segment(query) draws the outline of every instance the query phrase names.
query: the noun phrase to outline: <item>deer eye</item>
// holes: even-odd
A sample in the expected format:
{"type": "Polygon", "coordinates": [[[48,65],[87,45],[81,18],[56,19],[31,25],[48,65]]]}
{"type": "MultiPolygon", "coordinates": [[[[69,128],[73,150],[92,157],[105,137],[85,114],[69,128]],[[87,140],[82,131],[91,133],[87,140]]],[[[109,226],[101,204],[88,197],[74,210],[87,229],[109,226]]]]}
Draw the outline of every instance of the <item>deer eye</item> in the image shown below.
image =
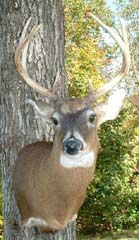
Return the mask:
{"type": "Polygon", "coordinates": [[[60,117],[58,112],[55,112],[51,117],[51,119],[54,125],[57,126],[58,126],[60,121],[60,117]]]}
{"type": "Polygon", "coordinates": [[[95,118],[95,114],[91,114],[89,117],[89,122],[92,123],[93,123],[95,118]]]}
{"type": "Polygon", "coordinates": [[[58,120],[56,118],[52,117],[52,120],[55,126],[59,125],[58,124],[58,120]]]}

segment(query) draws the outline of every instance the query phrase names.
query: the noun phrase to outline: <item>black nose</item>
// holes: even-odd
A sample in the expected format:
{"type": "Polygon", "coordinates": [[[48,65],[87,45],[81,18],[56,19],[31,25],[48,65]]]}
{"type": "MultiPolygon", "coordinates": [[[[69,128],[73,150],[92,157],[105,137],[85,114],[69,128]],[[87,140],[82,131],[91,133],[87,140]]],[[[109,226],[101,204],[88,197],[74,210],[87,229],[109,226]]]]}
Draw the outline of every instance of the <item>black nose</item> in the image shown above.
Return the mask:
{"type": "Polygon", "coordinates": [[[83,145],[81,141],[77,139],[73,138],[68,138],[70,139],[65,140],[63,144],[64,152],[65,152],[70,155],[74,155],[79,153],[79,151],[83,149],[83,145]]]}

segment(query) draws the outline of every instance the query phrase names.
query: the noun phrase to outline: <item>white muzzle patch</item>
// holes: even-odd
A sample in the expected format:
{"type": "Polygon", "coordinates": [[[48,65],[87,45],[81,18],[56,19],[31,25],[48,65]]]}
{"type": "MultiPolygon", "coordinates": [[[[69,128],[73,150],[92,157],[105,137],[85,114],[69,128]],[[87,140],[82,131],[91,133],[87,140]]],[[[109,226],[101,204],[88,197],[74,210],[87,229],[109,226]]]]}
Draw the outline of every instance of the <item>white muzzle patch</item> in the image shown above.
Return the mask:
{"type": "Polygon", "coordinates": [[[78,154],[73,156],[65,154],[66,153],[62,153],[60,157],[60,165],[64,167],[65,168],[76,168],[80,167],[85,168],[91,167],[95,162],[95,153],[93,151],[89,152],[85,151],[83,152],[82,152],[78,154]]]}
{"type": "MultiPolygon", "coordinates": [[[[86,168],[90,167],[94,164],[95,160],[95,155],[94,151],[90,151],[86,149],[86,150],[81,151],[79,154],[74,155],[70,155],[64,152],[61,154],[60,159],[60,165],[64,167],[65,168],[77,168],[79,167],[86,168]]],[[[82,142],[84,150],[87,147],[87,143],[85,142],[83,138],[79,132],[75,130],[72,134],[69,130],[67,133],[63,141],[67,140],[71,135],[82,142]]]]}

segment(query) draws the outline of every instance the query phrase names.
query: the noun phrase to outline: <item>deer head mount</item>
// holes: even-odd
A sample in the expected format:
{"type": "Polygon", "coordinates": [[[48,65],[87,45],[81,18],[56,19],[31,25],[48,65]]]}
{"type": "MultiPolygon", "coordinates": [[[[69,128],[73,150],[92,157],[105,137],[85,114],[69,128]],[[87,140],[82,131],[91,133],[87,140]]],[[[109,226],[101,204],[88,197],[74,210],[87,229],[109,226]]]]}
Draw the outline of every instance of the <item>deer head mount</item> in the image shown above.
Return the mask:
{"type": "MultiPolygon", "coordinates": [[[[27,146],[20,151],[15,166],[13,181],[15,196],[24,224],[29,227],[34,226],[38,226],[41,231],[53,230],[57,230],[65,227],[67,223],[73,220],[77,214],[79,209],[83,202],[85,197],[86,189],[91,179],[94,174],[96,161],[98,140],[97,139],[97,129],[104,121],[115,119],[119,113],[125,96],[125,89],[119,89],[109,96],[107,100],[94,107],[93,104],[98,98],[108,92],[122,80],[129,70],[130,58],[127,36],[123,21],[121,19],[122,33],[121,37],[114,29],[109,27],[91,13],[86,14],[97,21],[114,39],[118,43],[123,55],[123,63],[120,72],[100,89],[95,92],[91,85],[88,95],[83,98],[57,98],[54,94],[58,79],[58,75],[52,92],[32,80],[27,71],[23,59],[25,49],[33,35],[40,28],[36,25],[31,31],[20,43],[16,51],[15,60],[17,70],[24,80],[28,84],[36,91],[48,97],[50,103],[46,103],[39,101],[28,100],[37,113],[46,121],[51,122],[55,125],[55,135],[53,143],[40,142],[27,146]]],[[[23,31],[25,32],[30,21],[28,21],[23,31]]]]}

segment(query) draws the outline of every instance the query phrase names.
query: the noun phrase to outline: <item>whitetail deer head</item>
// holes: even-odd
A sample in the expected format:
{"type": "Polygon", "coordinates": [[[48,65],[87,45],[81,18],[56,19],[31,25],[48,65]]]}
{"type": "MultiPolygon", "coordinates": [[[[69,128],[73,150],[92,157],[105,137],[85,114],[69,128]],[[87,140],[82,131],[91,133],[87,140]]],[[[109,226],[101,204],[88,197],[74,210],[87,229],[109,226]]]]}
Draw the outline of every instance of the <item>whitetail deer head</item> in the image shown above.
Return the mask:
{"type": "MultiPolygon", "coordinates": [[[[53,122],[56,131],[53,144],[43,142],[30,145],[24,148],[20,153],[16,163],[14,174],[14,185],[15,195],[21,214],[23,220],[26,225],[31,226],[37,225],[41,228],[48,228],[48,224],[51,229],[59,229],[67,224],[77,213],[84,199],[87,186],[94,172],[97,153],[97,129],[104,121],[115,119],[119,113],[126,93],[123,89],[119,89],[109,96],[107,100],[94,107],[93,105],[97,98],[107,93],[122,80],[129,70],[130,58],[127,36],[124,25],[121,19],[122,31],[121,37],[114,29],[109,27],[91,13],[87,14],[97,21],[114,39],[118,44],[123,54],[123,63],[120,71],[117,76],[113,78],[95,93],[91,86],[87,96],[83,98],[59,98],[54,95],[54,92],[47,89],[34,82],[30,77],[22,61],[22,56],[29,41],[38,29],[38,27],[34,27],[30,33],[23,39],[16,50],[15,61],[17,70],[24,80],[28,84],[38,92],[49,98],[49,104],[41,101],[35,101],[29,100],[30,104],[34,107],[35,111],[44,119],[49,122],[53,122]],[[23,174],[24,180],[20,181],[23,174]]],[[[28,28],[26,24],[25,29],[28,28]]],[[[54,87],[57,85],[55,82],[54,87]]]]}

